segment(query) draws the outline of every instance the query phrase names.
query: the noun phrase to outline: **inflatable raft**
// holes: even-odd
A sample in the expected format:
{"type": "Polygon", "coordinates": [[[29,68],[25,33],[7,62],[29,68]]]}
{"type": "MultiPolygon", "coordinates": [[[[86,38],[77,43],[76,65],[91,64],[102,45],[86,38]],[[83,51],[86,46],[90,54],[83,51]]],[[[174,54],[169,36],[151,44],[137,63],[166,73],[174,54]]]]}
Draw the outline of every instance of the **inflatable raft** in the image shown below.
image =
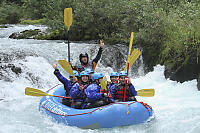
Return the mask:
{"type": "MultiPolygon", "coordinates": [[[[125,102],[113,103],[102,107],[87,109],[77,109],[71,108],[62,104],[61,102],[61,98],[57,97],[48,96],[44,96],[41,100],[39,107],[39,110],[44,113],[56,122],[65,124],[71,126],[76,126],[76,127],[93,129],[102,128],[110,128],[118,126],[122,126],[136,124],[143,123],[148,121],[152,118],[153,112],[152,108],[148,105],[142,102],[133,101],[125,102]]],[[[49,90],[47,93],[53,95],[63,96],[65,95],[65,91],[63,85],[59,85],[49,90]]]]}

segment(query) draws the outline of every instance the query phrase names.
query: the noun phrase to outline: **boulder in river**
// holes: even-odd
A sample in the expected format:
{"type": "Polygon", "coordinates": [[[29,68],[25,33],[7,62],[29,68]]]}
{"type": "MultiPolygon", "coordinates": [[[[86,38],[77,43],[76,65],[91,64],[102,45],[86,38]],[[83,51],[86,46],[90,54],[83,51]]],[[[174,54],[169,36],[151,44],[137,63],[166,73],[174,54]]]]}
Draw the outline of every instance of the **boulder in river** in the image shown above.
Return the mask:
{"type": "Polygon", "coordinates": [[[197,80],[197,87],[200,92],[200,74],[197,80]]]}
{"type": "Polygon", "coordinates": [[[2,25],[0,25],[0,28],[8,28],[8,26],[2,25]]]}
{"type": "Polygon", "coordinates": [[[14,33],[9,36],[9,38],[18,39],[34,39],[34,37],[40,33],[41,33],[41,30],[39,29],[35,29],[33,30],[26,30],[18,33],[14,33]]]}

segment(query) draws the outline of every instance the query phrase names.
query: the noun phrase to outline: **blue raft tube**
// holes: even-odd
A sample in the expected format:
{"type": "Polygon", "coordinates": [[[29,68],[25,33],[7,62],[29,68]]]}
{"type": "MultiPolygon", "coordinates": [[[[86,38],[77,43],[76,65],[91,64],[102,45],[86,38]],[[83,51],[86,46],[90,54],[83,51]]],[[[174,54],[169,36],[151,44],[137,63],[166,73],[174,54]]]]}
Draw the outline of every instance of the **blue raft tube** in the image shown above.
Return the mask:
{"type": "MultiPolygon", "coordinates": [[[[74,126],[87,129],[109,128],[115,127],[118,126],[124,126],[142,123],[149,121],[150,121],[153,115],[153,111],[151,107],[147,104],[142,102],[135,101],[123,102],[114,103],[104,106],[96,108],[86,109],[75,109],[62,104],[61,102],[61,98],[57,97],[47,96],[43,96],[40,103],[39,107],[39,111],[46,114],[48,116],[54,121],[70,126],[74,126]]],[[[64,96],[65,94],[64,86],[62,85],[58,85],[47,91],[47,93],[53,95],[64,96]]]]}

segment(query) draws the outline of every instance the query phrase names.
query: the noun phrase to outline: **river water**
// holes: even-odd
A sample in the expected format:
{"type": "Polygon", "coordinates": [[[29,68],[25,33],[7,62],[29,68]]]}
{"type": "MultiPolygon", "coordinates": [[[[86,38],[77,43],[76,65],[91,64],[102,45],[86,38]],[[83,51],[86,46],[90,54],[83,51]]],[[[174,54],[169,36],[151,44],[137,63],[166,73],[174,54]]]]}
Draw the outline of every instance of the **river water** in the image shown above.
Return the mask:
{"type": "MultiPolygon", "coordinates": [[[[38,133],[42,133],[46,132],[51,133],[75,132],[80,133],[80,132],[117,133],[123,132],[130,133],[173,133],[171,132],[180,133],[184,132],[187,133],[200,133],[200,92],[198,91],[196,86],[197,82],[196,80],[180,83],[164,78],[164,66],[155,66],[154,71],[150,72],[145,75],[144,74],[141,62],[137,69],[138,70],[132,69],[131,71],[137,71],[137,74],[132,74],[132,83],[135,85],[136,89],[153,88],[155,89],[155,96],[147,98],[141,97],[137,97],[138,101],[142,101],[151,105],[155,113],[155,118],[151,121],[147,123],[122,127],[117,127],[110,129],[106,129],[88,130],[75,127],[71,127],[55,123],[49,120],[46,116],[41,114],[38,109],[40,98],[38,97],[25,96],[24,91],[27,86],[43,90],[47,90],[60,82],[53,76],[53,67],[50,65],[60,59],[67,59],[67,45],[61,41],[57,41],[25,39],[18,40],[16,39],[9,39],[8,36],[14,32],[18,32],[27,29],[41,29],[45,31],[46,27],[42,26],[9,25],[10,28],[0,29],[0,87],[0,133],[27,133],[31,132],[38,133]],[[12,68],[20,68],[21,72],[17,73],[12,68]]],[[[71,57],[72,63],[78,63],[78,56],[80,52],[88,52],[90,56],[94,56],[97,52],[99,47],[97,44],[77,43],[71,43],[71,57]]],[[[106,64],[103,60],[106,58],[112,58],[112,51],[102,54],[102,58],[97,67],[97,71],[102,72],[108,75],[113,69],[106,64]]],[[[123,52],[126,52],[127,47],[118,45],[123,52]]],[[[117,64],[115,60],[112,59],[113,65],[117,64]]],[[[60,68],[62,73],[67,76],[67,74],[60,68]]],[[[106,45],[104,49],[108,48],[106,45]]],[[[142,63],[142,57],[140,59],[142,63]]]]}

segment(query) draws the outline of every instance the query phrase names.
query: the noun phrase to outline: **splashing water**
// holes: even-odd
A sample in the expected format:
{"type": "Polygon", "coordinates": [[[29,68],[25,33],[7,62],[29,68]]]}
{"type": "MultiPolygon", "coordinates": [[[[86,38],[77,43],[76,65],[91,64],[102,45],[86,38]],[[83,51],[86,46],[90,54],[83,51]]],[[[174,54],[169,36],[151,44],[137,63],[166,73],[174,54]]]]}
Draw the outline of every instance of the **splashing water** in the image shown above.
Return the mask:
{"type": "MultiPolygon", "coordinates": [[[[0,69],[0,126],[1,124],[0,133],[16,132],[14,133],[31,132],[40,133],[47,132],[51,133],[76,132],[94,132],[119,133],[117,132],[146,133],[158,133],[162,132],[164,133],[179,132],[196,133],[200,132],[200,92],[198,91],[196,86],[197,82],[196,80],[180,83],[164,78],[164,66],[157,65],[153,71],[145,75],[139,66],[139,76],[135,77],[133,73],[132,81],[136,89],[155,88],[155,97],[137,97],[138,101],[142,101],[151,105],[155,113],[155,119],[147,123],[122,127],[117,127],[109,129],[86,130],[75,127],[71,127],[64,125],[55,123],[51,121],[44,115],[40,114],[38,107],[40,98],[36,97],[25,96],[24,89],[28,86],[39,89],[46,90],[59,83],[59,82],[53,74],[53,67],[50,65],[60,59],[67,59],[67,45],[61,41],[46,41],[28,39],[30,40],[23,39],[21,40],[8,39],[9,34],[27,29],[31,29],[38,28],[45,29],[45,27],[12,25],[12,27],[5,29],[0,29],[0,65],[2,66],[0,69]],[[15,68],[21,68],[21,72],[17,73],[11,69],[14,65],[15,68]]],[[[78,57],[80,52],[89,52],[89,55],[95,55],[98,50],[99,46],[95,44],[77,43],[71,43],[71,59],[73,63],[78,63],[79,61],[78,57]]],[[[107,75],[114,70],[110,67],[108,67],[100,61],[97,67],[97,71],[101,71],[107,75]]],[[[59,67],[63,75],[67,76],[67,74],[59,67]]],[[[107,58],[111,58],[112,54],[107,54],[107,58]]],[[[128,47],[121,46],[124,50],[128,47]]],[[[112,61],[116,64],[115,60],[112,61]]],[[[103,55],[101,61],[104,57],[103,55]]]]}

